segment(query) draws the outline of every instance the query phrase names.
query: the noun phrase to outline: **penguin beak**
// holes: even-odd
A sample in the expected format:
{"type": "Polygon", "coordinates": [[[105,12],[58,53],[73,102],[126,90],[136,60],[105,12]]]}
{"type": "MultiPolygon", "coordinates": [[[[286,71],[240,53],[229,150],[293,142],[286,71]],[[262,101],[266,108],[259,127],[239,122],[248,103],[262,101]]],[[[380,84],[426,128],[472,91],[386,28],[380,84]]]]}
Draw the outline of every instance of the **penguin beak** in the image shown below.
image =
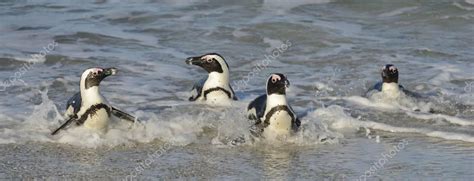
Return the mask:
{"type": "Polygon", "coordinates": [[[186,59],[186,64],[193,65],[201,66],[202,64],[201,57],[190,57],[186,59]]]}
{"type": "Polygon", "coordinates": [[[288,88],[290,87],[290,83],[289,80],[285,80],[285,87],[288,88]]]}
{"type": "Polygon", "coordinates": [[[118,70],[115,68],[106,68],[106,70],[105,68],[103,72],[104,76],[104,77],[108,77],[109,76],[114,75],[116,74],[118,70]]]}

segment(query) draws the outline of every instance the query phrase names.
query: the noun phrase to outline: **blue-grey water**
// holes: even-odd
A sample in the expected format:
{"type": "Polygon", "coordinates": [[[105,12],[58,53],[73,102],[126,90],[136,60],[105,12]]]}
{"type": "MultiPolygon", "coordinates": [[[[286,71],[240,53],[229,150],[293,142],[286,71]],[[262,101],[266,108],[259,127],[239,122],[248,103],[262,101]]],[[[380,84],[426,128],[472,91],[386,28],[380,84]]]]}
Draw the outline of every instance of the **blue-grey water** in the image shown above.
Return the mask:
{"type": "Polygon", "coordinates": [[[249,1],[211,0],[140,0],[134,1],[98,0],[94,1],[2,0],[0,7],[0,179],[99,180],[135,179],[139,180],[174,179],[199,180],[474,180],[474,0],[358,0],[253,0],[249,1]],[[55,136],[48,134],[61,123],[67,99],[79,90],[79,76],[88,67],[117,67],[119,74],[103,81],[101,91],[110,103],[140,118],[145,124],[129,128],[117,126],[102,134],[80,128],[72,128],[55,136]],[[281,72],[288,76],[291,83],[287,98],[302,119],[302,130],[281,143],[249,139],[245,109],[248,102],[264,92],[266,79],[272,72],[281,72]],[[185,64],[186,57],[199,55],[215,51],[225,57],[230,67],[232,84],[240,100],[229,107],[212,107],[186,101],[193,82],[206,75],[203,69],[185,64]],[[400,83],[410,90],[421,94],[426,98],[387,100],[362,96],[371,85],[380,80],[380,68],[387,63],[394,63],[400,69],[400,83]],[[235,145],[230,140],[240,136],[248,139],[245,144],[235,145]]]}

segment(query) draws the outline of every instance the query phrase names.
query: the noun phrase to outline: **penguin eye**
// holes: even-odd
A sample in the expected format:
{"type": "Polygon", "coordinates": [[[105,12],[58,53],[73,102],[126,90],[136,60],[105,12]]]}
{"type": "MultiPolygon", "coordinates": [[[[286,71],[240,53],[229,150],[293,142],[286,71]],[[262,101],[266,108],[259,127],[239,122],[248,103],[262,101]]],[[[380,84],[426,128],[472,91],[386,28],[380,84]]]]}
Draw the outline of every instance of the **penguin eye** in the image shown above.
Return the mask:
{"type": "Polygon", "coordinates": [[[214,59],[210,58],[206,60],[208,63],[212,63],[214,61],[212,60],[214,59]]]}
{"type": "Polygon", "coordinates": [[[272,78],[272,83],[276,83],[278,80],[276,78],[272,78]]]}
{"type": "Polygon", "coordinates": [[[93,77],[95,77],[101,74],[102,72],[102,70],[96,70],[98,71],[93,71],[92,74],[93,77]]]}

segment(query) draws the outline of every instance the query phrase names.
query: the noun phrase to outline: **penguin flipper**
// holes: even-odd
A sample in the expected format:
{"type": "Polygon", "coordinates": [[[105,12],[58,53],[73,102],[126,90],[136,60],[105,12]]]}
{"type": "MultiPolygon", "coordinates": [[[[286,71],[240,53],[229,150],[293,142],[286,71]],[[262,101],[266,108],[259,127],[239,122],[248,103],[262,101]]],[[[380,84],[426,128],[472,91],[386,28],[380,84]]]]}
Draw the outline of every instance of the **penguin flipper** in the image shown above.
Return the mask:
{"type": "Polygon", "coordinates": [[[66,114],[70,114],[68,116],[77,114],[81,108],[82,100],[80,92],[78,92],[72,96],[67,102],[67,108],[66,106],[67,111],[66,114]],[[72,108],[72,111],[70,111],[70,108],[72,108]]]}
{"type": "Polygon", "coordinates": [[[261,118],[263,117],[265,113],[267,96],[268,95],[264,94],[251,101],[247,108],[248,113],[247,115],[248,119],[257,121],[257,125],[259,123],[261,118]]]}
{"type": "Polygon", "coordinates": [[[189,97],[189,101],[195,101],[200,97],[201,97],[202,92],[204,85],[205,81],[206,83],[207,78],[204,78],[195,83],[191,91],[191,97],[189,97]]]}
{"type": "Polygon", "coordinates": [[[80,92],[76,92],[67,102],[67,105],[65,115],[65,117],[69,117],[67,121],[65,122],[59,127],[52,132],[51,135],[55,135],[61,130],[67,127],[67,126],[73,122],[76,122],[77,124],[81,124],[77,121],[77,114],[79,111],[81,107],[82,101],[80,92]]]}
{"type": "Polygon", "coordinates": [[[253,136],[258,137],[260,137],[261,136],[263,132],[265,127],[269,126],[268,125],[264,123],[265,122],[259,120],[255,124],[250,127],[250,132],[253,136]]]}
{"type": "Polygon", "coordinates": [[[301,122],[299,118],[297,117],[295,117],[295,119],[292,125],[293,132],[294,130],[295,132],[298,131],[301,125],[301,122]]]}
{"type": "Polygon", "coordinates": [[[264,130],[268,125],[268,123],[266,123],[261,119],[264,117],[266,106],[267,95],[265,94],[258,97],[251,102],[250,103],[247,109],[248,109],[248,119],[253,120],[255,120],[255,122],[250,128],[250,132],[253,136],[257,137],[261,136],[264,130]]]}
{"type": "Polygon", "coordinates": [[[62,129],[63,129],[71,123],[76,120],[75,117],[70,117],[68,120],[59,127],[52,132],[51,135],[55,135],[62,129]]]}
{"type": "Polygon", "coordinates": [[[297,131],[301,125],[301,122],[298,116],[294,111],[292,107],[289,104],[288,107],[289,109],[293,115],[292,125],[292,129],[295,131],[297,131]]]}
{"type": "Polygon", "coordinates": [[[379,92],[383,91],[382,90],[382,88],[383,82],[379,82],[377,83],[368,90],[366,92],[364,96],[367,97],[369,97],[370,94],[368,94],[375,90],[379,92]]]}
{"type": "Polygon", "coordinates": [[[115,116],[121,119],[123,119],[127,121],[129,121],[133,123],[138,122],[140,122],[140,120],[139,120],[133,116],[114,107],[112,107],[112,109],[111,113],[115,116]]]}
{"type": "Polygon", "coordinates": [[[238,100],[238,99],[231,85],[229,85],[229,87],[233,96],[232,99],[234,100],[238,100]]]}

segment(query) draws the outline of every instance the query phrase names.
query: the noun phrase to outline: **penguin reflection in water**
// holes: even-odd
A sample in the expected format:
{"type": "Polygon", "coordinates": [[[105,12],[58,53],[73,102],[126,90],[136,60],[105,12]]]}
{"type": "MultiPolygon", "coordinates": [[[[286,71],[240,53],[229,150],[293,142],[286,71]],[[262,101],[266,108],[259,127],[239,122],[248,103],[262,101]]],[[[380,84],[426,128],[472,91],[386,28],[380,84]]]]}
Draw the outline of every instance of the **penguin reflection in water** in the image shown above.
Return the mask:
{"type": "Polygon", "coordinates": [[[229,75],[229,67],[227,63],[224,58],[220,55],[216,53],[209,53],[204,55],[195,57],[191,57],[187,58],[186,63],[190,65],[195,65],[203,68],[208,72],[208,76],[195,83],[192,89],[191,96],[188,101],[200,101],[214,105],[223,105],[230,104],[231,101],[238,100],[230,84],[229,75]]]}
{"type": "Polygon", "coordinates": [[[254,136],[259,136],[261,135],[266,138],[275,138],[281,136],[286,136],[290,135],[298,130],[301,124],[301,123],[291,107],[287,102],[286,95],[286,90],[290,84],[286,77],[282,74],[276,73],[270,76],[267,81],[266,94],[262,95],[258,97],[250,103],[247,109],[248,111],[248,119],[257,121],[251,131],[254,136]]]}
{"type": "Polygon", "coordinates": [[[53,135],[57,134],[60,130],[64,129],[74,121],[77,125],[83,125],[87,128],[102,131],[107,130],[109,122],[113,118],[123,119],[133,123],[138,120],[129,114],[109,105],[105,98],[100,94],[99,85],[104,78],[116,74],[117,70],[116,68],[91,68],[84,71],[81,77],[80,84],[80,92],[76,93],[67,103],[67,109],[65,115],[67,121],[65,122],[58,128],[51,133],[53,135]]]}

